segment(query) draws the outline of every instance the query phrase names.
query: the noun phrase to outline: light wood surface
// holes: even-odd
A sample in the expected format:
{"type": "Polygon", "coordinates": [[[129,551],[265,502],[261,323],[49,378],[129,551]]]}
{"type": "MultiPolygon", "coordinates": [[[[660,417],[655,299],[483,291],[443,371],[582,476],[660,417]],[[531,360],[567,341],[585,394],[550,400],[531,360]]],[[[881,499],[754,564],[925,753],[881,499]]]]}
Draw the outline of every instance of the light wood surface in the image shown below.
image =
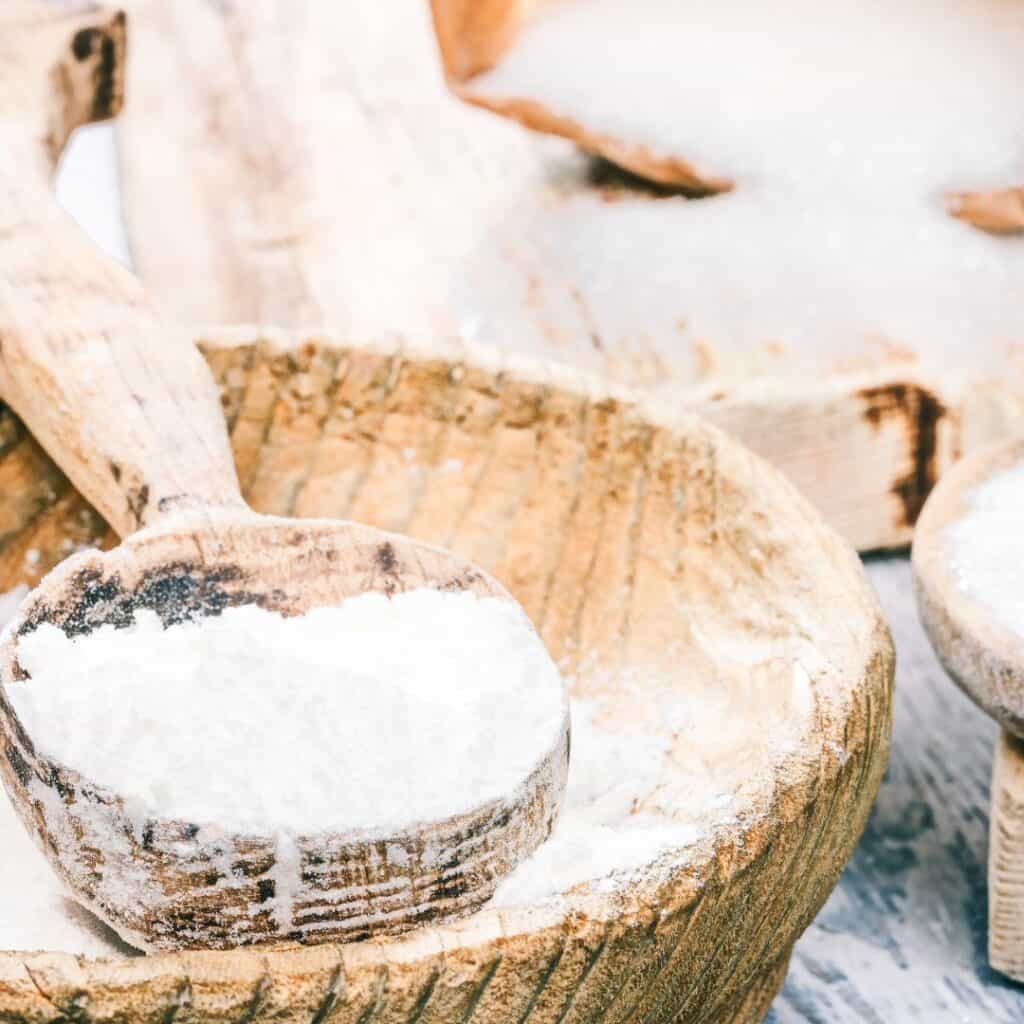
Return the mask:
{"type": "MultiPolygon", "coordinates": [[[[1024,440],[1000,443],[969,456],[951,470],[934,491],[923,512],[915,536],[913,554],[916,589],[923,622],[943,665],[969,696],[1005,729],[997,743],[992,777],[989,870],[989,957],[992,967],[1024,982],[1024,900],[1021,893],[1024,870],[1024,758],[1019,737],[1024,733],[1024,639],[997,620],[990,610],[958,584],[946,531],[967,513],[972,489],[1024,460],[1024,440]]],[[[1019,573],[1019,567],[1007,564],[1007,574],[1019,573]]]]}
{"type": "MultiPolygon", "coordinates": [[[[32,593],[13,620],[10,636],[0,650],[0,676],[6,683],[26,679],[18,661],[18,637],[47,621],[79,635],[107,623],[127,626],[137,608],[154,609],[167,624],[245,602],[293,615],[370,590],[390,594],[425,587],[511,599],[504,588],[471,562],[448,552],[353,523],[266,520],[253,514],[242,499],[215,383],[191,339],[165,327],[137,278],[99,252],[56,206],[47,187],[46,158],[54,156],[48,136],[40,145],[39,130],[55,102],[105,116],[113,111],[94,100],[105,42],[114,39],[114,65],[123,46],[123,17],[95,12],[97,28],[28,23],[27,63],[7,68],[0,146],[19,160],[0,169],[0,365],[0,395],[29,425],[39,442],[126,542],[110,553],[87,552],[71,556],[32,593]],[[71,84],[90,95],[66,97],[60,83],[46,107],[33,83],[47,74],[37,36],[52,45],[51,55],[97,69],[71,84]]],[[[498,883],[548,837],[561,804],[567,776],[569,729],[567,701],[560,731],[510,791],[437,821],[410,822],[403,828],[312,833],[285,838],[272,830],[239,836],[153,815],[139,821],[125,796],[36,750],[6,695],[0,691],[0,733],[6,752],[0,772],[20,816],[70,890],[127,941],[146,949],[225,948],[277,939],[317,942],[405,931],[430,920],[466,915],[489,899],[498,883]]]]}

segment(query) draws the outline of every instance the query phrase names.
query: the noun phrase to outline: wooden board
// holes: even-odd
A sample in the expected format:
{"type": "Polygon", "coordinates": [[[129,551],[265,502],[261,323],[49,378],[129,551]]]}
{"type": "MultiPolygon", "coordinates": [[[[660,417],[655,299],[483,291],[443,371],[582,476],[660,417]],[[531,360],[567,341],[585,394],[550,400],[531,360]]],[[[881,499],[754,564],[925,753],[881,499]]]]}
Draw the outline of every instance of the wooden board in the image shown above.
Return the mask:
{"type": "Polygon", "coordinates": [[[138,270],[174,315],[199,324],[247,322],[329,329],[352,339],[461,337],[570,363],[706,414],[781,467],[852,542],[862,550],[904,544],[929,487],[958,451],[1004,433],[1024,394],[1022,360],[1011,324],[999,338],[966,336],[909,349],[900,339],[854,332],[835,337],[764,336],[757,344],[700,335],[688,325],[693,311],[673,296],[680,283],[701,274],[700,255],[689,244],[688,200],[658,193],[556,140],[531,135],[514,124],[456,101],[445,88],[426,2],[365,0],[344,4],[135,0],[123,153],[127,210],[138,270]]]}

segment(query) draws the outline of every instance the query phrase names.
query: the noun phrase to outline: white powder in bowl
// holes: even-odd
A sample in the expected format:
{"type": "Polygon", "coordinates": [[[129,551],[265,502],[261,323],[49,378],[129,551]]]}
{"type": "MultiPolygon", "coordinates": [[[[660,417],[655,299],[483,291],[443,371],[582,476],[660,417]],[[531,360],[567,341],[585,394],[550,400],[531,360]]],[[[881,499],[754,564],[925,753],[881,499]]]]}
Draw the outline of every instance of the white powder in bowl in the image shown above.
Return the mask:
{"type": "Polygon", "coordinates": [[[106,626],[74,639],[48,624],[19,639],[19,661],[32,679],[7,685],[10,701],[40,753],[123,795],[133,814],[217,825],[241,833],[391,830],[460,813],[514,792],[555,743],[564,720],[566,698],[559,673],[520,607],[509,600],[419,589],[391,598],[369,593],[289,619],[251,605],[227,610],[221,615],[165,628],[154,613],[140,612],[129,629],[106,626]]]}
{"type": "Polygon", "coordinates": [[[685,856],[682,851],[704,835],[704,821],[678,821],[658,814],[635,813],[637,805],[655,789],[671,745],[663,735],[602,728],[595,722],[602,709],[600,700],[575,699],[572,703],[573,747],[565,809],[551,837],[499,885],[491,903],[496,906],[526,905],[559,894],[586,882],[597,882],[603,887],[622,885],[638,870],[671,853],[676,864],[685,856]]]}
{"type": "Polygon", "coordinates": [[[960,588],[974,600],[983,605],[1001,625],[1024,637],[1024,465],[1018,465],[978,485],[968,496],[969,507],[967,513],[947,529],[947,541],[950,546],[951,570],[960,588]]]}

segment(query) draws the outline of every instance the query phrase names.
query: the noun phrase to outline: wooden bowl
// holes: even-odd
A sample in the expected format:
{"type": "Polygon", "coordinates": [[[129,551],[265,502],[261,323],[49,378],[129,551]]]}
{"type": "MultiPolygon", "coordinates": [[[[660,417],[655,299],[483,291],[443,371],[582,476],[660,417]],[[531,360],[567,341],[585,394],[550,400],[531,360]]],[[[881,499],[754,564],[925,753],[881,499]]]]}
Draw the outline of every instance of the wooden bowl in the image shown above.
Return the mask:
{"type": "MultiPolygon", "coordinates": [[[[965,693],[1002,726],[994,753],[990,799],[988,875],[988,954],[990,966],[1018,981],[1024,981],[1024,892],[1020,884],[1024,860],[1024,640],[975,594],[964,588],[958,579],[949,530],[970,514],[974,491],[988,481],[1020,465],[1024,457],[1024,438],[990,445],[962,459],[943,477],[926,503],[916,529],[913,548],[914,583],[921,620],[943,666],[965,693]]],[[[1006,577],[1009,582],[1021,571],[1007,554],[1006,577]]]]}
{"type": "Polygon", "coordinates": [[[1015,736],[1024,737],[1024,693],[1021,689],[1024,660],[1024,640],[1001,622],[983,605],[960,586],[955,577],[945,534],[949,528],[968,513],[972,490],[994,476],[1019,464],[1024,458],[1024,439],[1014,439],[989,446],[961,460],[945,474],[926,503],[915,532],[913,551],[915,589],[922,620],[945,669],[975,703],[1015,736]]]}
{"type": "MultiPolygon", "coordinates": [[[[735,798],[731,807],[708,818],[684,858],[661,859],[617,887],[593,882],[531,905],[485,909],[462,921],[397,938],[333,946],[176,954],[96,961],[49,953],[0,954],[0,1019],[18,1024],[65,1017],[81,1021],[520,1021],[538,1019],[751,1022],[761,1018],[784,976],[791,947],[829,894],[865,823],[887,759],[894,661],[891,641],[857,558],[777,471],[705,422],[601,387],[588,378],[541,364],[503,362],[492,349],[348,347],[326,339],[242,332],[203,339],[203,349],[220,385],[243,488],[258,511],[348,517],[451,547],[493,572],[525,606],[555,656],[575,678],[574,695],[609,701],[618,722],[665,736],[664,703],[711,684],[723,693],[728,716],[670,748],[645,807],[685,820],[696,766],[735,798]],[[761,742],[782,709],[804,701],[805,725],[791,749],[767,760],[761,742]]],[[[113,544],[114,538],[9,411],[0,420],[0,588],[33,582],[77,544],[113,544]]]]}

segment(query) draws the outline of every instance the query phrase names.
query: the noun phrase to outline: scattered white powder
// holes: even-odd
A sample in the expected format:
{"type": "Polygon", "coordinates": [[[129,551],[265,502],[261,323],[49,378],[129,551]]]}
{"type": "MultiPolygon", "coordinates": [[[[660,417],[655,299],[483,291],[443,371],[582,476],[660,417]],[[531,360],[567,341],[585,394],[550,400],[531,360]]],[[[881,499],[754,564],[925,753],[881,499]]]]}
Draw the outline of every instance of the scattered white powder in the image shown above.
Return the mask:
{"type": "Polygon", "coordinates": [[[18,819],[5,791],[0,786],[0,950],[28,950],[55,951],[97,957],[127,954],[131,950],[104,924],[66,895],[59,880],[18,819]]]}
{"type": "Polygon", "coordinates": [[[577,885],[591,881],[610,886],[624,883],[632,874],[664,855],[673,852],[678,863],[681,852],[704,834],[702,828],[654,814],[637,813],[637,805],[654,790],[670,747],[667,737],[604,729],[594,723],[601,702],[576,698],[572,703],[573,739],[566,807],[550,839],[499,885],[491,904],[505,906],[526,904],[567,891],[577,885]]]}
{"type": "Polygon", "coordinates": [[[1001,625],[1024,637],[1024,464],[1019,464],[980,484],[968,496],[969,507],[967,513],[947,529],[947,541],[950,546],[951,570],[959,586],[973,599],[984,605],[1001,625]]]}
{"type": "Polygon", "coordinates": [[[874,349],[903,347],[973,358],[979,343],[1008,343],[1024,336],[1024,305],[1014,300],[1024,275],[1024,242],[989,237],[945,214],[945,190],[1015,185],[1022,180],[1021,135],[1024,130],[1024,4],[1011,0],[787,0],[770,4],[746,0],[707,4],[686,0],[563,0],[543,6],[495,69],[471,83],[474,90],[493,97],[528,97],[595,129],[692,161],[736,180],[736,192],[711,199],[604,202],[585,193],[511,217],[508,233],[521,247],[531,243],[553,270],[551,286],[527,297],[498,257],[484,261],[466,284],[464,320],[488,340],[511,344],[528,333],[529,319],[557,319],[567,336],[575,323],[559,296],[579,293],[606,349],[651,347],[652,382],[661,364],[678,365],[687,348],[709,342],[744,370],[771,360],[765,346],[799,346],[807,367],[862,363],[874,349]],[[499,304],[506,292],[524,307],[520,312],[499,304]]]}
{"type": "Polygon", "coordinates": [[[330,830],[390,829],[443,818],[514,792],[555,743],[564,718],[565,698],[559,673],[520,608],[512,601],[419,589],[392,598],[370,593],[289,619],[250,605],[164,629],[154,613],[142,612],[128,630],[107,626],[74,640],[48,624],[21,638],[18,658],[32,679],[7,685],[12,705],[40,752],[123,795],[141,817],[149,815],[220,826],[241,833],[319,833],[330,830]]]}
{"type": "MultiPolygon", "coordinates": [[[[770,790],[781,760],[795,750],[814,716],[809,674],[794,660],[788,692],[779,665],[740,660],[735,679],[689,673],[684,680],[656,669],[648,673],[632,669],[613,679],[588,671],[573,681],[573,691],[590,695],[572,698],[573,744],[565,806],[551,838],[499,885],[491,905],[506,907],[555,898],[586,882],[604,892],[623,888],[641,872],[685,866],[695,843],[724,829],[732,829],[770,790]]],[[[688,664],[694,658],[679,651],[679,664],[688,664]]],[[[741,645],[733,644],[734,656],[742,660],[741,645]]]]}

